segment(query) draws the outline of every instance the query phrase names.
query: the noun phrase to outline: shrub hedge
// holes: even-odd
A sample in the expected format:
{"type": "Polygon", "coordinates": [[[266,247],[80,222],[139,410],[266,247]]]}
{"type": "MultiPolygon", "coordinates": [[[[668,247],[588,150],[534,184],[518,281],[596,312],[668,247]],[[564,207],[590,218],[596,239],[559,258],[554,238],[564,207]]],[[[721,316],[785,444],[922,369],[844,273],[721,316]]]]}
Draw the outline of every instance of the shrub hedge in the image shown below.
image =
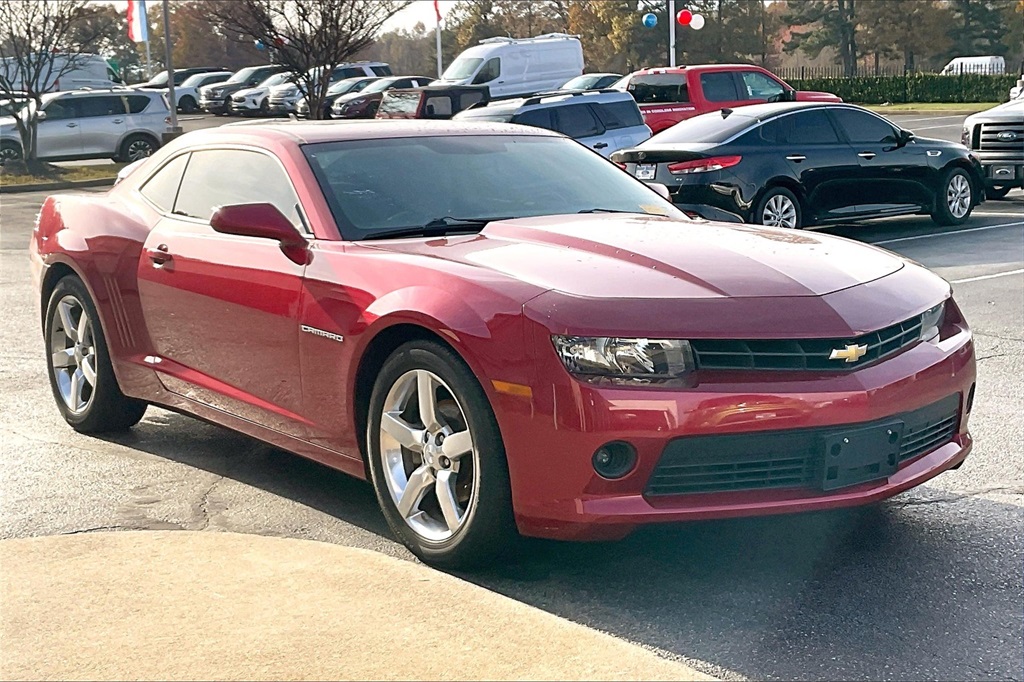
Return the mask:
{"type": "Polygon", "coordinates": [[[905,76],[860,77],[842,78],[815,78],[788,80],[789,84],[798,90],[823,91],[833,93],[850,103],[871,104],[920,102],[924,103],[941,102],[957,103],[1000,102],[1005,101],[1011,88],[1016,85],[1017,75],[1002,75],[998,76],[969,74],[950,76],[911,73],[905,76]]]}

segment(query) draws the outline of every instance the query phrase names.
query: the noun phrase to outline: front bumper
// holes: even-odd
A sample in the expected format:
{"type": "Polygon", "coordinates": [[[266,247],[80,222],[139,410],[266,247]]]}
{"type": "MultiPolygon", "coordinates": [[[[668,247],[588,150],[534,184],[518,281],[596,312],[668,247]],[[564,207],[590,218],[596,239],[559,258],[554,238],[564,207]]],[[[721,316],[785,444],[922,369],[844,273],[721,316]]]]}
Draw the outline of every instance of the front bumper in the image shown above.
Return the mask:
{"type": "Polygon", "coordinates": [[[980,164],[986,187],[1024,187],[1024,156],[1017,154],[1009,154],[1005,152],[994,152],[974,151],[973,153],[978,160],[980,164]]]}
{"type": "Polygon", "coordinates": [[[271,112],[278,113],[295,113],[297,110],[297,98],[295,99],[273,99],[269,100],[269,108],[271,112]]]}
{"type": "Polygon", "coordinates": [[[234,113],[240,113],[244,114],[251,113],[255,113],[259,111],[259,104],[256,102],[248,99],[240,101],[232,99],[230,106],[230,111],[234,113]]]}
{"type": "MultiPolygon", "coordinates": [[[[976,380],[972,335],[957,311],[938,343],[921,342],[878,363],[847,373],[777,371],[708,373],[686,389],[630,388],[595,385],[570,377],[553,353],[538,354],[537,375],[547,379],[534,387],[528,405],[522,397],[498,396],[495,405],[508,456],[517,524],[524,535],[562,539],[618,539],[642,524],[789,513],[864,505],[890,497],[920,484],[963,462],[971,448],[968,400],[976,380]],[[652,488],[662,459],[691,447],[695,438],[744,438],[756,444],[759,434],[785,435],[790,432],[821,434],[820,444],[803,453],[811,468],[806,479],[786,486],[679,493],[652,488]],[[853,478],[851,483],[827,489],[823,471],[826,438],[868,426],[899,421],[910,412],[926,411],[937,404],[953,405],[955,417],[941,437],[916,450],[909,418],[906,458],[897,457],[890,471],[853,478]],[[608,480],[596,474],[591,459],[596,450],[611,441],[624,441],[636,448],[636,467],[622,479],[608,480]]],[[[745,460],[738,456],[734,469],[741,471],[745,460]]],[[[784,446],[777,454],[781,458],[789,454],[784,446]]]]}
{"type": "Polygon", "coordinates": [[[206,99],[204,98],[199,100],[199,105],[202,110],[208,113],[224,113],[229,110],[224,99],[206,99]]]}

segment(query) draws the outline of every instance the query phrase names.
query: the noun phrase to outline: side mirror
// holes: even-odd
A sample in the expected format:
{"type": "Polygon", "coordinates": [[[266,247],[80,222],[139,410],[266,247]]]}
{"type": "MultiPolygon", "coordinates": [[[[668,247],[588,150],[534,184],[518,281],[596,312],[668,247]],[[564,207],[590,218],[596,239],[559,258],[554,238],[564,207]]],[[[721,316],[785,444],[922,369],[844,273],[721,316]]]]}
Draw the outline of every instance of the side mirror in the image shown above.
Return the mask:
{"type": "Polygon", "coordinates": [[[657,193],[663,198],[671,202],[671,195],[670,191],[667,186],[661,183],[646,183],[649,187],[657,193]]]}
{"type": "Polygon", "coordinates": [[[253,203],[222,206],[215,211],[210,222],[214,230],[219,233],[277,240],[284,255],[290,260],[300,265],[309,264],[309,255],[308,242],[288,219],[271,203],[253,203]]]}
{"type": "Polygon", "coordinates": [[[47,114],[45,110],[41,110],[36,113],[36,117],[38,121],[45,121],[47,117],[47,114]]]}
{"type": "Polygon", "coordinates": [[[914,133],[908,130],[900,129],[897,137],[897,141],[899,146],[904,146],[915,139],[914,133]]]}

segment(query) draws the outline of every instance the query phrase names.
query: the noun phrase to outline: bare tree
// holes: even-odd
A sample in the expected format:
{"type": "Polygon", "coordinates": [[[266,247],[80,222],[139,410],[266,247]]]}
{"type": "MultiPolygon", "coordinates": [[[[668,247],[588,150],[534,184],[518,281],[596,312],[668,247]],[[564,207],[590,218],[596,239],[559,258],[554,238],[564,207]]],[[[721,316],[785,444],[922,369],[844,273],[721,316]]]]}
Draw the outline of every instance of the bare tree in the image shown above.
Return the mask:
{"type": "Polygon", "coordinates": [[[226,32],[245,36],[261,43],[272,53],[273,60],[293,73],[298,87],[307,98],[311,118],[321,118],[322,106],[334,69],[371,44],[383,24],[396,13],[411,4],[410,0],[218,0],[212,3],[212,17],[226,32]]]}
{"type": "Polygon", "coordinates": [[[75,69],[81,61],[82,55],[95,37],[79,21],[87,0],[6,0],[0,3],[0,99],[20,100],[27,99],[28,103],[21,115],[13,116],[22,142],[19,150],[8,141],[0,150],[0,159],[24,158],[30,170],[38,170],[36,136],[41,96],[58,85],[60,78],[75,69]]]}

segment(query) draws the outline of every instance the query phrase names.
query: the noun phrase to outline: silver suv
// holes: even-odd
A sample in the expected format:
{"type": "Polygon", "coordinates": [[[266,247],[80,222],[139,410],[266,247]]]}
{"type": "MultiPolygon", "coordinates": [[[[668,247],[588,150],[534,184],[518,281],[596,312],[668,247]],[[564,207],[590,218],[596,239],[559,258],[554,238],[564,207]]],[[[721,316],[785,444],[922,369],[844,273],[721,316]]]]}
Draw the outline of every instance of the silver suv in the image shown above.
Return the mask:
{"type": "MultiPolygon", "coordinates": [[[[37,151],[39,159],[56,160],[71,160],[97,158],[110,158],[117,161],[134,161],[148,156],[160,147],[161,134],[169,123],[166,93],[155,91],[124,89],[84,90],[50,93],[42,96],[39,114],[37,151]]],[[[24,158],[20,137],[14,120],[0,120],[0,161],[24,158]]],[[[18,114],[27,116],[34,107],[31,103],[18,114]]]]}

